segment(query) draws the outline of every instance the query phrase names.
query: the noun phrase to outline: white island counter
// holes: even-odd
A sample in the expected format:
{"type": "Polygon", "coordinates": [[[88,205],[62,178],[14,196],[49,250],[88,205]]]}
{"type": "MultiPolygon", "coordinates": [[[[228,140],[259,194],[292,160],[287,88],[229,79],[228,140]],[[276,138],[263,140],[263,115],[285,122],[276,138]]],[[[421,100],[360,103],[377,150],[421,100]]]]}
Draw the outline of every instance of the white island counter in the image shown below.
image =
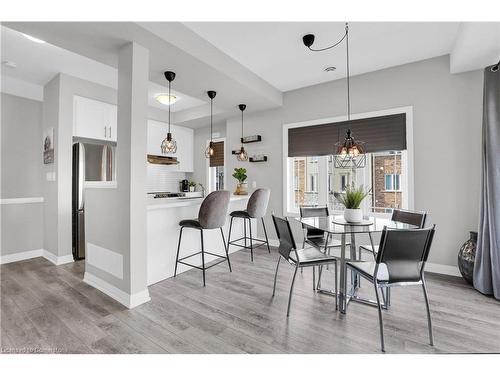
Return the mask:
{"type": "MultiPolygon", "coordinates": [[[[194,219],[198,217],[198,211],[203,200],[202,198],[194,198],[186,199],[172,198],[158,199],[148,198],[147,227],[147,249],[148,285],[156,283],[174,275],[178,239],[180,228],[178,224],[182,219],[194,219]]],[[[200,251],[200,230],[186,228],[183,233],[180,256],[181,257],[200,251]]],[[[217,254],[226,255],[219,228],[214,230],[204,230],[204,236],[205,250],[217,254]]],[[[226,242],[228,237],[230,220],[229,212],[236,210],[245,210],[249,196],[231,196],[227,220],[223,229],[226,242]]],[[[243,237],[243,219],[234,219],[231,240],[243,237]]],[[[252,219],[252,233],[254,238],[258,238],[256,221],[252,219]]],[[[201,265],[201,256],[189,258],[188,261],[194,264],[201,265]]],[[[191,268],[180,264],[178,268],[178,274],[191,268]]],[[[229,253],[242,249],[235,246],[230,246],[229,253]]],[[[216,258],[206,254],[205,259],[207,263],[216,258]]],[[[223,262],[216,267],[227,267],[227,263],[223,262]]],[[[210,275],[209,270],[206,277],[209,281],[210,275]]],[[[200,271],[200,281],[202,276],[200,271]]]]}

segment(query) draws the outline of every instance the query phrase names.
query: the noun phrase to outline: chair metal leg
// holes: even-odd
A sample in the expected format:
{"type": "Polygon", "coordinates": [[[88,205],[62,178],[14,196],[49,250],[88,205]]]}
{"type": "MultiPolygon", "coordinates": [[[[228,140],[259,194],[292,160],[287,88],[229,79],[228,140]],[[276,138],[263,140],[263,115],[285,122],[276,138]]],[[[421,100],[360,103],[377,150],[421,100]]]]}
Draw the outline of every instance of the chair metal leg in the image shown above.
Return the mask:
{"type": "Polygon", "coordinates": [[[312,267],[313,271],[312,273],[313,275],[313,291],[316,290],[316,282],[315,271],[316,267],[314,266],[312,267]]]}
{"type": "Polygon", "coordinates": [[[275,272],[274,281],[273,292],[272,296],[274,297],[275,293],[277,277],[279,267],[281,258],[281,256],[279,256],[279,257],[276,268],[275,272]]]}
{"type": "MultiPolygon", "coordinates": [[[[246,218],[242,219],[244,220],[244,246],[247,247],[247,239],[246,224],[246,218]]],[[[253,262],[253,259],[252,260],[253,262]]]]}
{"type": "Polygon", "coordinates": [[[261,218],[264,232],[267,246],[268,250],[268,253],[270,253],[270,249],[267,233],[265,225],[264,218],[261,218]]]}
{"type": "Polygon", "coordinates": [[[288,306],[287,311],[287,317],[289,316],[291,303],[292,295],[295,279],[297,273],[298,267],[298,262],[297,265],[296,265],[292,281],[289,294],[288,306]]]}
{"type": "Polygon", "coordinates": [[[391,290],[389,286],[386,290],[386,303],[387,309],[391,304],[391,290]]]}
{"type": "Polygon", "coordinates": [[[380,301],[377,283],[375,282],[374,281],[374,285],[377,302],[379,321],[380,332],[381,348],[382,352],[385,352],[384,336],[383,327],[382,311],[380,301]]]}
{"type": "MultiPolygon", "coordinates": [[[[305,242],[306,244],[305,239],[305,233],[304,236],[302,249],[306,248],[305,247],[305,242]]],[[[303,274],[303,268],[301,268],[300,271],[301,274],[303,274]]]]}
{"type": "Polygon", "coordinates": [[[222,227],[220,228],[222,239],[223,241],[226,254],[226,256],[230,272],[232,272],[231,265],[228,252],[228,245],[226,245],[226,244],[222,227]]]}
{"type": "Polygon", "coordinates": [[[182,234],[184,227],[181,227],[179,235],[178,244],[176,259],[174,274],[174,277],[176,277],[178,262],[179,257],[180,249],[182,234]]]}
{"type": "Polygon", "coordinates": [[[338,310],[338,283],[337,279],[338,275],[337,267],[337,263],[336,260],[333,264],[335,268],[334,276],[335,278],[334,282],[335,288],[335,309],[338,310]]]}
{"type": "Polygon", "coordinates": [[[429,337],[430,341],[430,345],[433,346],[434,344],[433,331],[431,318],[429,301],[424,277],[422,275],[422,285],[426,306],[428,323],[429,337]]]}
{"type": "MultiPolygon", "coordinates": [[[[251,223],[251,219],[248,219],[249,226],[250,242],[251,261],[253,262],[253,241],[252,234],[251,223]]],[[[246,240],[245,241],[246,243],[246,240]]]]}
{"type": "Polygon", "coordinates": [[[231,217],[229,230],[227,244],[227,248],[229,249],[230,244],[230,240],[232,229],[233,221],[234,217],[232,215],[231,217]]]}
{"type": "Polygon", "coordinates": [[[206,286],[205,279],[205,267],[204,250],[204,245],[203,230],[200,230],[201,240],[201,247],[202,265],[203,281],[203,285],[204,287],[206,286]]]}

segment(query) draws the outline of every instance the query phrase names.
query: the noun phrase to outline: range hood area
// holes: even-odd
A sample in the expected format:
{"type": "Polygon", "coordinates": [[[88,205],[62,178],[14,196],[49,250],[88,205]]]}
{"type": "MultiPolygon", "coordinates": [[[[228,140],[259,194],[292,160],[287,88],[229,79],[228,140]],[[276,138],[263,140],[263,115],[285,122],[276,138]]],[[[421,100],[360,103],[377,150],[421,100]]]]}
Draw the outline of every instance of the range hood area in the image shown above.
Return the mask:
{"type": "Polygon", "coordinates": [[[179,164],[179,162],[176,157],[167,156],[163,156],[148,154],[147,157],[147,161],[152,164],[170,165],[174,165],[179,164]]]}

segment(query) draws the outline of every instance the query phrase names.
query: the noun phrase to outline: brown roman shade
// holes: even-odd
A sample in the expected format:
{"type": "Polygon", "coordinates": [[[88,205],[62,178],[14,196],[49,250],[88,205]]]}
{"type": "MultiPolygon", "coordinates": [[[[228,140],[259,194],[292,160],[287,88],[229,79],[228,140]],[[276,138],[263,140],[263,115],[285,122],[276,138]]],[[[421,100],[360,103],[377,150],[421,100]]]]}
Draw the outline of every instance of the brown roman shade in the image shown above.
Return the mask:
{"type": "Polygon", "coordinates": [[[351,129],[353,138],[358,141],[364,142],[365,152],[396,151],[406,149],[406,114],[399,114],[352,120],[304,127],[292,128],[288,130],[288,157],[316,156],[330,155],[335,153],[335,143],[340,142],[344,140],[347,129],[351,129]]]}
{"type": "Polygon", "coordinates": [[[210,159],[210,167],[224,166],[224,142],[213,142],[213,145],[214,153],[210,159]]]}

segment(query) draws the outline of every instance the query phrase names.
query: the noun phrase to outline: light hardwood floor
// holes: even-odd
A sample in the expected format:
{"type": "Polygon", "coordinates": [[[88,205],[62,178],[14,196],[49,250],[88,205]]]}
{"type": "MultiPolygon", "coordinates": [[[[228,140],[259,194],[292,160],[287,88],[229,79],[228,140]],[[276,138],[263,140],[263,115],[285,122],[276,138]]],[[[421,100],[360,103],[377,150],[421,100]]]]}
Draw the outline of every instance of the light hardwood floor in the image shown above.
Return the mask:
{"type": "MultiPolygon", "coordinates": [[[[56,267],[42,257],[1,266],[1,348],[3,353],[29,352],[84,353],[380,353],[377,311],[372,307],[351,302],[346,315],[337,314],[331,297],[312,292],[311,269],[298,274],[290,318],[286,318],[287,297],[293,268],[282,263],[275,298],[271,298],[273,275],[277,258],[275,249],[270,255],[262,249],[256,251],[255,261],[251,264],[248,252],[240,251],[232,255],[233,272],[229,273],[225,262],[207,271],[207,286],[203,289],[200,270],[193,270],[150,287],[151,301],[130,311],[97,290],[83,283],[84,262],[78,262],[56,267]]],[[[461,279],[429,274],[427,278],[434,326],[435,347],[428,346],[425,306],[420,288],[393,288],[391,309],[384,312],[387,353],[433,353],[500,352],[500,303],[475,291],[461,279]]],[[[371,286],[365,281],[360,291],[370,295],[371,286]]],[[[326,277],[323,286],[330,282],[326,277]]]]}

